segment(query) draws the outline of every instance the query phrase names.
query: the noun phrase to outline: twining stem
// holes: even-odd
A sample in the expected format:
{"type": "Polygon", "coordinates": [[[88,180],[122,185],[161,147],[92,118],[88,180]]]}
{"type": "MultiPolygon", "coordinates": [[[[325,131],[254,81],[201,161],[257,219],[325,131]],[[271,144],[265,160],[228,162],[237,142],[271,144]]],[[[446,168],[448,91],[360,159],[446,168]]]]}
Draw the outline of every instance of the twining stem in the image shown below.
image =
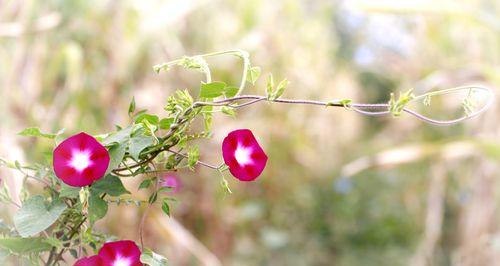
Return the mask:
{"type": "MultiPolygon", "coordinates": [[[[130,166],[119,168],[124,170],[126,169],[135,168],[136,168],[146,164],[152,161],[158,154],[155,153],[147,160],[142,161],[130,166]]],[[[216,170],[220,169],[220,166],[215,166],[199,160],[195,163],[204,166],[211,169],[216,170]]],[[[164,172],[172,171],[172,169],[167,169],[163,170],[157,170],[141,172],[141,174],[158,174],[164,172]]],[[[168,151],[175,154],[188,159],[188,155],[168,149],[162,149],[161,151],[167,150],[168,151]]],[[[117,175],[122,177],[126,177],[135,176],[135,174],[133,173],[127,174],[123,174],[119,172],[121,171],[113,171],[113,173],[117,175]]],[[[119,169],[114,169],[117,170],[119,169]]]]}
{"type": "MultiPolygon", "coordinates": [[[[429,92],[418,96],[413,96],[399,107],[403,107],[398,111],[398,114],[402,111],[428,123],[442,126],[455,124],[480,114],[489,108],[493,101],[493,94],[490,89],[478,86],[463,86],[454,88],[447,89],[429,92]],[[449,94],[455,92],[463,90],[476,90],[486,91],[489,95],[487,103],[480,109],[453,120],[436,120],[419,113],[406,107],[408,103],[424,99],[428,99],[432,96],[449,94]]],[[[255,95],[240,95],[242,92],[247,81],[247,73],[250,66],[249,56],[247,52],[239,49],[230,50],[196,55],[189,58],[203,58],[224,55],[234,55],[243,59],[243,67],[242,76],[238,90],[234,97],[210,101],[201,101],[195,102],[189,107],[184,112],[180,117],[175,119],[177,123],[171,127],[168,133],[163,139],[167,139],[176,132],[181,125],[189,121],[186,117],[193,110],[206,106],[216,106],[236,108],[241,108],[264,101],[276,103],[288,104],[311,105],[330,107],[342,107],[359,113],[364,115],[375,116],[381,116],[391,114],[392,107],[391,102],[387,103],[357,103],[340,99],[329,101],[303,100],[277,98],[275,99],[267,96],[255,95]],[[239,101],[247,101],[242,103],[239,101]]],[[[150,162],[159,154],[164,151],[169,149],[160,148],[157,152],[152,152],[146,160],[124,168],[115,169],[112,173],[125,176],[119,172],[129,168],[134,168],[142,166],[150,162]]],[[[183,65],[185,58],[175,60],[157,65],[153,67],[157,73],[174,65],[183,65]]],[[[196,68],[199,68],[207,75],[206,81],[211,83],[211,74],[208,66],[205,61],[196,68]]],[[[217,170],[218,168],[199,161],[198,164],[217,170]]],[[[191,68],[188,66],[184,65],[185,68],[191,68]]]]}
{"type": "Polygon", "coordinates": [[[112,172],[116,174],[117,174],[122,171],[127,170],[133,169],[141,166],[146,164],[150,162],[159,154],[163,151],[167,149],[165,148],[163,148],[153,152],[148,159],[141,161],[132,165],[128,165],[124,167],[114,169],[112,172]]]}
{"type": "MultiPolygon", "coordinates": [[[[55,248],[52,249],[49,255],[49,257],[46,263],[46,266],[53,265],[56,265],[58,261],[62,260],[62,255],[67,247],[63,247],[58,254],[54,257],[56,250],[55,248]],[[51,265],[52,261],[53,259],[53,264],[52,263],[51,265]]],[[[83,216],[83,219],[75,226],[71,229],[69,235],[68,234],[68,239],[70,242],[72,238],[81,231],[81,226],[86,222],[87,218],[87,216],[83,216]]],[[[104,199],[107,194],[105,193],[101,195],[101,199],[104,199]]]]}
{"type": "MultiPolygon", "coordinates": [[[[62,259],[62,255],[65,249],[64,246],[59,253],[54,257],[56,250],[55,248],[52,248],[48,259],[45,266],[56,265],[57,262],[62,259]],[[52,262],[53,260],[53,264],[51,264],[52,262]]],[[[80,231],[80,228],[86,220],[88,218],[84,216],[80,223],[73,227],[68,237],[69,241],[70,240],[80,231]]]]}
{"type": "MultiPolygon", "coordinates": [[[[141,218],[140,224],[139,227],[139,231],[141,246],[141,250],[144,250],[144,240],[143,235],[144,231],[144,227],[147,215],[153,203],[154,202],[149,201],[143,214],[141,218]]],[[[155,181],[154,190],[155,192],[153,193],[159,193],[157,192],[158,190],[159,180],[158,177],[155,181]]],[[[153,166],[154,168],[154,163],[153,166]]]]}
{"type": "MultiPolygon", "coordinates": [[[[303,104],[326,106],[341,106],[346,107],[361,114],[372,116],[376,116],[387,115],[391,113],[390,108],[391,107],[389,103],[377,104],[352,103],[346,104],[340,103],[332,105],[332,101],[327,102],[306,100],[299,100],[277,99],[273,100],[267,99],[267,96],[251,95],[240,96],[247,81],[247,74],[250,63],[248,52],[237,49],[229,50],[203,54],[192,56],[192,58],[201,57],[209,57],[223,55],[233,55],[241,57],[243,61],[243,69],[242,76],[238,90],[235,97],[211,102],[200,102],[194,103],[200,106],[226,106],[229,101],[231,103],[238,100],[252,100],[252,101],[233,106],[233,108],[239,108],[263,101],[268,101],[280,103],[303,104]]],[[[430,118],[408,108],[404,106],[401,110],[425,122],[437,125],[450,125],[455,124],[480,114],[489,108],[493,101],[493,92],[487,88],[479,86],[462,86],[459,87],[429,92],[412,98],[409,102],[412,102],[438,95],[444,95],[463,90],[481,90],[488,93],[488,101],[482,108],[465,116],[451,120],[438,120],[430,118]]],[[[171,66],[181,63],[184,58],[175,60],[154,66],[154,70],[158,72],[163,69],[167,69],[171,66]]],[[[204,72],[208,75],[207,82],[211,81],[210,71],[208,67],[204,72]]]]}
{"type": "MultiPolygon", "coordinates": [[[[234,49],[232,50],[222,51],[197,55],[191,57],[210,57],[222,55],[233,55],[237,56],[241,58],[243,62],[243,67],[241,80],[236,95],[240,95],[244,89],[245,84],[247,80],[247,76],[248,68],[250,65],[250,61],[248,52],[238,49],[234,49]]],[[[157,65],[154,67],[158,73],[161,69],[165,69],[178,64],[184,60],[181,58],[157,65]]],[[[208,67],[205,71],[207,83],[211,82],[211,77],[210,70],[208,67]]]]}
{"type": "MultiPolygon", "coordinates": [[[[403,104],[401,109],[397,112],[404,112],[414,116],[419,119],[428,123],[442,126],[455,124],[480,114],[489,108],[493,101],[493,94],[491,90],[480,86],[463,86],[454,88],[447,89],[429,92],[412,98],[403,104]],[[428,99],[432,96],[448,94],[463,90],[472,90],[474,89],[485,91],[489,94],[487,103],[480,109],[453,120],[439,120],[433,119],[410,109],[405,104],[423,99],[428,99]]],[[[374,104],[368,103],[354,103],[350,101],[341,100],[325,101],[286,99],[279,98],[275,99],[271,99],[267,96],[253,95],[241,95],[247,80],[247,73],[250,66],[249,54],[245,51],[237,49],[229,50],[203,54],[192,56],[189,58],[203,58],[224,55],[234,55],[243,59],[243,67],[242,76],[238,90],[234,97],[211,101],[199,101],[194,103],[184,111],[184,117],[193,110],[205,106],[225,106],[233,108],[240,108],[265,101],[276,103],[325,106],[342,107],[359,113],[364,115],[375,116],[381,116],[391,114],[392,107],[390,103],[378,103],[374,104]],[[247,102],[233,104],[240,101],[245,101],[247,102]]],[[[187,58],[182,58],[154,66],[155,71],[158,73],[163,69],[167,69],[171,66],[178,65],[183,65],[183,61],[187,58]]],[[[139,167],[152,161],[164,149],[151,154],[150,158],[129,167],[139,167]]],[[[201,66],[202,70],[207,76],[206,81],[211,82],[211,74],[208,66],[204,60],[201,66]]],[[[176,119],[177,123],[176,128],[172,127],[168,133],[172,135],[181,124],[187,122],[187,119],[176,119]]],[[[117,174],[124,169],[119,168],[112,172],[117,174]]],[[[214,167],[198,161],[199,164],[204,165],[210,168],[214,167]]],[[[171,137],[167,134],[164,139],[171,137]]]]}
{"type": "MultiPolygon", "coordinates": [[[[212,165],[199,160],[195,163],[215,170],[217,170],[220,168],[217,166],[212,165]]],[[[175,154],[185,158],[188,158],[188,155],[177,152],[169,149],[168,151],[175,154]]]]}
{"type": "MultiPolygon", "coordinates": [[[[329,107],[340,107],[357,112],[361,114],[372,116],[380,116],[390,114],[390,105],[387,103],[355,103],[351,102],[347,103],[340,99],[329,101],[306,100],[294,99],[285,99],[281,98],[270,100],[267,96],[255,95],[240,95],[229,98],[217,100],[209,102],[201,101],[195,102],[185,110],[183,115],[180,116],[177,125],[173,126],[165,136],[161,139],[165,140],[172,136],[181,125],[189,121],[186,116],[194,110],[206,106],[227,106],[233,108],[240,108],[261,102],[268,102],[286,104],[311,105],[329,107]],[[242,101],[247,102],[237,104],[242,101]]],[[[475,86],[463,86],[460,87],[430,92],[425,94],[414,97],[411,101],[416,101],[432,96],[448,94],[462,90],[468,90],[473,89],[482,90],[490,94],[486,103],[483,107],[465,116],[451,120],[438,120],[430,118],[406,107],[402,107],[402,111],[414,116],[419,119],[429,123],[441,126],[455,124],[483,113],[492,104],[493,99],[491,90],[483,87],[475,86]]],[[[169,150],[176,144],[162,147],[151,153],[148,158],[135,164],[113,170],[113,173],[124,176],[130,176],[119,173],[122,171],[142,166],[150,162],[163,151],[169,151],[185,157],[185,155],[169,150]]],[[[199,161],[197,163],[217,171],[218,167],[199,161]]],[[[219,53],[205,55],[205,56],[221,54],[219,53]]]]}
{"type": "MultiPolygon", "coordinates": [[[[193,104],[193,108],[204,106],[229,106],[235,108],[239,108],[263,101],[288,104],[312,105],[323,106],[344,107],[365,115],[376,116],[386,115],[390,114],[389,107],[391,106],[387,103],[378,103],[374,104],[366,103],[343,103],[342,100],[325,101],[307,100],[284,99],[280,98],[272,100],[269,100],[267,96],[255,95],[242,95],[230,98],[218,100],[211,102],[196,102],[193,104]],[[237,105],[231,105],[231,103],[241,100],[252,100],[245,103],[237,105]]],[[[481,114],[489,108],[493,102],[493,94],[491,90],[487,88],[478,86],[463,86],[449,89],[435,91],[414,97],[411,101],[412,102],[423,99],[427,97],[439,95],[449,94],[457,91],[475,89],[484,91],[489,94],[486,102],[483,107],[465,116],[451,120],[438,120],[430,118],[406,107],[401,110],[425,122],[437,125],[450,125],[455,124],[481,114]]]]}

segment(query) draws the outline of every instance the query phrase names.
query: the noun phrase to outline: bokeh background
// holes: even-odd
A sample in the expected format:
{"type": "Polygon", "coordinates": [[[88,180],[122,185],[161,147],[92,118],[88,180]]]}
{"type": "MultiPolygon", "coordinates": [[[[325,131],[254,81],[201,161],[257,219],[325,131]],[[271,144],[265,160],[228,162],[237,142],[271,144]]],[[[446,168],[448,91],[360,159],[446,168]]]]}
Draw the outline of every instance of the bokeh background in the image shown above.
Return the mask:
{"type": "MultiPolygon", "coordinates": [[[[432,1],[428,0],[374,1],[154,0],[147,1],[61,0],[0,0],[0,156],[28,163],[47,162],[54,143],[17,136],[17,132],[28,126],[37,126],[51,133],[65,127],[67,135],[77,132],[104,133],[128,123],[127,110],[131,97],[135,97],[138,107],[162,114],[166,98],[177,89],[189,88],[195,96],[203,75],[179,69],[157,75],[152,70],[153,65],[184,56],[236,48],[247,50],[254,65],[261,66],[264,74],[271,72],[279,79],[287,77],[291,82],[285,94],[287,98],[318,99],[350,98],[363,102],[386,102],[391,92],[414,88],[417,95],[432,89],[482,83],[496,91],[500,86],[500,2],[492,0],[432,1]]],[[[238,128],[251,128],[271,158],[259,181],[243,184],[229,178],[232,195],[226,195],[220,185],[220,176],[209,169],[197,168],[195,172],[183,171],[177,173],[183,184],[175,196],[178,200],[172,207],[173,219],[166,218],[159,209],[153,209],[147,217],[146,244],[169,259],[172,265],[496,265],[500,264],[499,187],[500,132],[498,102],[481,117],[450,127],[431,126],[406,115],[396,119],[366,117],[343,109],[261,104],[242,109],[236,119],[220,115],[215,117],[213,138],[200,142],[202,160],[215,164],[222,162],[220,144],[227,131],[238,128]]],[[[102,232],[137,241],[142,208],[121,205],[111,207],[109,215],[97,225],[102,232]]],[[[238,85],[242,64],[234,57],[209,59],[215,79],[238,85]]],[[[456,115],[461,101],[444,97],[434,100],[426,111],[437,118],[456,115]]],[[[17,196],[22,178],[2,168],[0,174],[17,196]]],[[[249,86],[246,93],[264,94],[265,79],[261,78],[255,87],[249,86]]],[[[135,191],[141,178],[124,181],[137,198],[148,197],[135,191]]],[[[15,210],[1,205],[0,212],[5,222],[9,222],[15,210]]]]}

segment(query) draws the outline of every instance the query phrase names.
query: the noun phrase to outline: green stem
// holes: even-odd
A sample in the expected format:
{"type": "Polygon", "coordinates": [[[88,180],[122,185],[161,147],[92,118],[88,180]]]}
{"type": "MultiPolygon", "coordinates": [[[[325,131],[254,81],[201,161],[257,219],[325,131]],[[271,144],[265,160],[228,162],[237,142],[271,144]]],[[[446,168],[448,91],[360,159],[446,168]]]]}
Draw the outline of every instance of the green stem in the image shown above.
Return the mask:
{"type": "MultiPolygon", "coordinates": [[[[229,50],[210,53],[192,56],[193,57],[210,57],[222,55],[234,55],[240,57],[243,61],[243,71],[238,91],[235,95],[240,95],[244,89],[247,78],[248,67],[250,66],[249,56],[247,52],[239,49],[232,49],[234,50],[229,50]]],[[[158,72],[169,67],[176,65],[184,59],[181,58],[157,65],[153,68],[158,72]]],[[[207,83],[210,83],[212,79],[211,77],[210,68],[205,69],[206,79],[207,83]]]]}
{"type": "Polygon", "coordinates": [[[415,101],[431,96],[444,95],[459,91],[467,90],[471,90],[471,89],[475,90],[479,90],[489,93],[487,94],[492,94],[491,90],[484,87],[476,86],[459,86],[461,87],[457,87],[446,89],[441,90],[433,91],[414,97],[411,101],[415,101]]]}

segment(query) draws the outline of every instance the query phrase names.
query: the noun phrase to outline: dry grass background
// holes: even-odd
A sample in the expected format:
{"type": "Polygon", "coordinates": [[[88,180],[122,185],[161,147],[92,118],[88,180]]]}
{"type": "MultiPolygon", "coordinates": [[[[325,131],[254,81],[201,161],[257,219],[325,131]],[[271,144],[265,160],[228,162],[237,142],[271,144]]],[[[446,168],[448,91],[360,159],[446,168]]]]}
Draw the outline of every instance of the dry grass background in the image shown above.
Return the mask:
{"type": "MultiPolygon", "coordinates": [[[[130,99],[135,96],[138,106],[161,113],[165,99],[176,89],[189,87],[194,94],[202,76],[178,69],[157,76],[152,70],[152,65],[187,55],[236,48],[248,50],[254,64],[280,78],[287,77],[291,82],[285,97],[317,99],[349,98],[370,102],[386,101],[390,92],[414,88],[418,94],[431,89],[478,83],[497,89],[500,85],[500,5],[497,1],[303,1],[184,0],[120,1],[0,0],[0,156],[25,162],[48,161],[52,143],[23,138],[15,134],[27,126],[38,126],[47,131],[103,133],[128,122],[126,111],[130,99]]],[[[148,214],[146,243],[169,258],[174,265],[496,265],[500,261],[499,200],[499,101],[482,117],[451,127],[434,127],[410,118],[367,118],[346,110],[263,104],[242,110],[236,118],[215,117],[214,137],[201,145],[202,159],[215,163],[221,162],[220,142],[229,130],[240,127],[251,128],[265,147],[270,158],[268,167],[258,182],[245,184],[229,181],[234,194],[226,196],[221,189],[217,175],[205,169],[179,173],[184,184],[173,210],[173,219],[168,219],[155,210],[148,214]]],[[[141,208],[119,206],[111,208],[110,215],[98,225],[101,231],[137,241],[141,208]]],[[[211,59],[215,79],[237,84],[241,67],[235,58],[211,59]]],[[[429,113],[438,116],[456,114],[456,101],[435,99],[429,113]]],[[[0,168],[0,176],[17,194],[22,178],[0,168]]],[[[0,215],[9,223],[15,209],[1,206],[0,215]]],[[[126,186],[134,192],[140,180],[126,180],[126,186]]],[[[262,80],[248,92],[264,93],[262,80]]]]}

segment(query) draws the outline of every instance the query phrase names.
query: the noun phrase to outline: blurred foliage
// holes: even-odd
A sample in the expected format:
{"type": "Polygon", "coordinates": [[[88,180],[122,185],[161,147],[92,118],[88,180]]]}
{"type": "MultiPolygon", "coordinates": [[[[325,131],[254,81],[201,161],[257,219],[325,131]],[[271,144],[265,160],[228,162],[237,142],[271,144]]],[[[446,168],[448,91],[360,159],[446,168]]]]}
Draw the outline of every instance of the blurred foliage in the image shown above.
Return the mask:
{"type": "MultiPolygon", "coordinates": [[[[5,157],[25,156],[27,161],[41,161],[40,154],[51,154],[52,143],[13,136],[27,126],[37,126],[50,133],[65,127],[65,134],[82,131],[97,134],[127,122],[127,107],[134,95],[138,109],[146,108],[159,113],[167,98],[175,89],[198,88],[202,76],[176,68],[167,74],[156,75],[151,66],[182,56],[235,48],[249,50],[254,65],[261,66],[263,75],[273,71],[278,81],[286,77],[290,82],[285,97],[319,99],[349,98],[369,102],[386,102],[390,93],[414,88],[416,95],[434,88],[445,88],[474,83],[484,84],[496,90],[500,85],[500,5],[498,1],[465,0],[461,1],[243,1],[172,0],[168,1],[31,1],[0,1],[0,154],[5,157]]],[[[421,265],[419,261],[437,265],[491,265],[500,260],[498,181],[499,142],[498,105],[482,117],[452,127],[435,127],[410,118],[367,118],[345,110],[263,104],[239,111],[237,118],[214,117],[215,133],[210,142],[200,147],[200,158],[215,164],[221,162],[220,141],[231,128],[251,128],[269,155],[269,165],[258,182],[242,184],[229,180],[233,194],[227,196],[219,186],[219,176],[203,169],[179,173],[184,185],[178,196],[179,202],[170,208],[171,214],[226,265],[421,265]],[[444,176],[444,189],[432,194],[437,176],[444,176]],[[411,144],[414,149],[397,149],[411,144]],[[383,158],[383,152],[396,150],[383,158]],[[432,220],[434,213],[443,220],[432,220]],[[425,152],[430,144],[434,152],[425,152]]],[[[174,239],[151,226],[146,237],[147,244],[170,259],[173,265],[195,265],[200,263],[174,239]]],[[[102,230],[126,238],[137,239],[138,209],[121,207],[100,225],[102,230]]],[[[214,78],[233,86],[240,80],[240,63],[234,58],[210,59],[214,78]]],[[[459,102],[436,98],[428,111],[437,116],[452,115],[459,102]]],[[[255,88],[264,93],[266,79],[260,79],[255,88]]],[[[8,209],[0,211],[5,221],[11,222],[8,209]]],[[[4,181],[10,174],[2,172],[4,181]]]]}

